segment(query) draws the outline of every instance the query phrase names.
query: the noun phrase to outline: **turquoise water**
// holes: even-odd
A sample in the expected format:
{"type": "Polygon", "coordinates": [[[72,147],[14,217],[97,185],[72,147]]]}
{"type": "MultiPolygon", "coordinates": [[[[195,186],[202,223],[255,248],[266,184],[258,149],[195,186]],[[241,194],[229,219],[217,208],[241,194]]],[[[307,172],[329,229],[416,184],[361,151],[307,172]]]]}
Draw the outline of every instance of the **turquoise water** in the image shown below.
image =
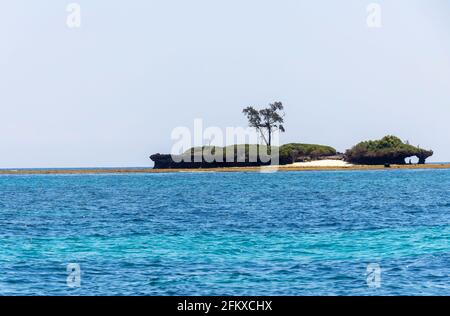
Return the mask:
{"type": "Polygon", "coordinates": [[[374,171],[251,173],[198,173],[91,175],[0,175],[0,294],[9,295],[342,295],[450,295],[450,170],[390,170],[374,171]],[[66,265],[70,263],[77,263],[81,270],[80,287],[68,287],[66,265]],[[368,286],[366,272],[367,266],[374,263],[381,267],[381,279],[376,288],[368,286]]]}

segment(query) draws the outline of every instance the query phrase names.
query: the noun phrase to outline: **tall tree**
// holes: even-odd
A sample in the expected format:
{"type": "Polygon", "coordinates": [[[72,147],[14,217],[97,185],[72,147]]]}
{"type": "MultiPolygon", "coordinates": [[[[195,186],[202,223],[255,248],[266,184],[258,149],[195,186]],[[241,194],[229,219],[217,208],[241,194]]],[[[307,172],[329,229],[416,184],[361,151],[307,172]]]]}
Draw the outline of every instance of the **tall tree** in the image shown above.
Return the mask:
{"type": "Polygon", "coordinates": [[[264,140],[266,144],[270,147],[272,142],[272,136],[274,132],[278,130],[282,132],[286,132],[283,125],[284,121],[284,108],[281,102],[275,102],[270,104],[268,108],[265,108],[258,111],[254,107],[250,106],[244,109],[243,112],[246,116],[249,122],[249,126],[254,128],[260,133],[264,140]]]}

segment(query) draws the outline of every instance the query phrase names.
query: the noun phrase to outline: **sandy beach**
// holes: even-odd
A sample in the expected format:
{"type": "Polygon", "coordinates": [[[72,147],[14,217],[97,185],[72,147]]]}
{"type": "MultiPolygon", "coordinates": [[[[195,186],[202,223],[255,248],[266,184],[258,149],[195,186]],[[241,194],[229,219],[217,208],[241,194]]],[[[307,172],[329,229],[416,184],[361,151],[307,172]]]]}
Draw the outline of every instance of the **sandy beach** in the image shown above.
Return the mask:
{"type": "Polygon", "coordinates": [[[289,167],[287,168],[296,167],[337,167],[346,168],[354,166],[354,165],[349,163],[342,160],[334,160],[328,159],[326,160],[321,160],[306,162],[299,162],[288,165],[282,166],[285,167],[289,167]]]}

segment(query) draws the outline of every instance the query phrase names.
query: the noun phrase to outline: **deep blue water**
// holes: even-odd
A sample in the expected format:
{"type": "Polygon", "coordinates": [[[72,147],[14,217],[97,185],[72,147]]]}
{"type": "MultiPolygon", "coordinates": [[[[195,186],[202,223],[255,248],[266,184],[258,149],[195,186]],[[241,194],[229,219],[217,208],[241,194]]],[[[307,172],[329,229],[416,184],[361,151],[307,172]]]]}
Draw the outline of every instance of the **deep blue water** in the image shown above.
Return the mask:
{"type": "Polygon", "coordinates": [[[0,175],[0,294],[9,295],[326,295],[450,295],[450,170],[388,170],[374,171],[251,173],[199,173],[88,175],[0,175]],[[68,288],[66,267],[70,263],[79,264],[81,271],[81,287],[68,288]],[[381,267],[380,287],[369,287],[366,278],[367,265],[376,263],[381,267]]]}

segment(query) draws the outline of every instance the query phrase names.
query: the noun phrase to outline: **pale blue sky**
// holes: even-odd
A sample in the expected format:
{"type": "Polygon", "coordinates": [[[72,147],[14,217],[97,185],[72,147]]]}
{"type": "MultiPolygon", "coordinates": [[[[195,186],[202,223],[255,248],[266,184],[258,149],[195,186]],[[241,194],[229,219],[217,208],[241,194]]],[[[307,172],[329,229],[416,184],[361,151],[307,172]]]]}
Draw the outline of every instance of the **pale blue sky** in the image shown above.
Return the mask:
{"type": "Polygon", "coordinates": [[[82,9],[82,28],[70,30],[66,25],[66,5],[72,1],[54,1],[3,0],[0,19],[0,168],[43,167],[150,166],[148,155],[157,152],[169,152],[173,143],[170,138],[172,129],[178,126],[192,127],[194,118],[202,118],[207,126],[247,126],[241,110],[245,105],[264,105],[277,99],[286,105],[286,131],[281,142],[305,142],[329,144],[342,151],[361,140],[394,134],[412,143],[436,150],[433,161],[450,161],[450,2],[446,0],[381,0],[383,28],[369,29],[366,23],[366,6],[373,1],[229,0],[224,1],[198,0],[122,1],[90,0],[78,1],[82,9]]]}

